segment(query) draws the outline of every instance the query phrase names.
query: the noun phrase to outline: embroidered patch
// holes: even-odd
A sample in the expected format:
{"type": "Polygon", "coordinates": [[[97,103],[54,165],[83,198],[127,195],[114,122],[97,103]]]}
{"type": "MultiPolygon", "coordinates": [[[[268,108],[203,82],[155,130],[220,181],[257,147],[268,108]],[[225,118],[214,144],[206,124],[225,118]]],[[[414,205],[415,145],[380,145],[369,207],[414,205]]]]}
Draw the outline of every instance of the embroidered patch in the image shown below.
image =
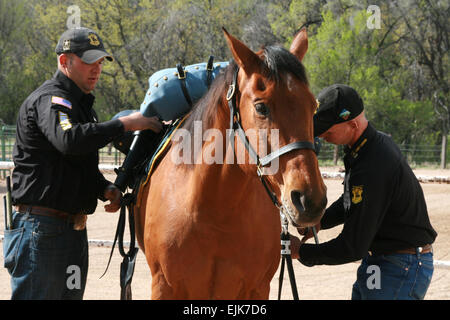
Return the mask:
{"type": "Polygon", "coordinates": [[[363,187],[362,185],[360,186],[353,186],[352,189],[352,202],[353,204],[357,204],[361,202],[362,200],[363,187]]]}
{"type": "Polygon", "coordinates": [[[100,44],[100,42],[97,37],[94,33],[89,33],[88,37],[90,41],[90,44],[94,46],[99,46],[100,44]]]}
{"type": "Polygon", "coordinates": [[[63,98],[55,96],[52,96],[51,102],[53,103],[51,104],[56,104],[64,106],[70,109],[72,109],[72,105],[71,102],[63,98]]]}
{"type": "Polygon", "coordinates": [[[72,128],[72,125],[70,121],[69,117],[66,113],[59,111],[58,110],[59,118],[59,119],[61,127],[64,131],[69,129],[72,128]]]}
{"type": "Polygon", "coordinates": [[[320,102],[317,98],[316,100],[317,105],[314,113],[315,114],[316,114],[320,106],[320,102]]]}
{"type": "Polygon", "coordinates": [[[64,40],[63,49],[65,51],[71,50],[70,49],[70,40],[64,40]]]}
{"type": "Polygon", "coordinates": [[[351,113],[351,112],[345,109],[343,109],[339,115],[339,117],[340,117],[345,120],[347,120],[349,117],[351,113]]]}

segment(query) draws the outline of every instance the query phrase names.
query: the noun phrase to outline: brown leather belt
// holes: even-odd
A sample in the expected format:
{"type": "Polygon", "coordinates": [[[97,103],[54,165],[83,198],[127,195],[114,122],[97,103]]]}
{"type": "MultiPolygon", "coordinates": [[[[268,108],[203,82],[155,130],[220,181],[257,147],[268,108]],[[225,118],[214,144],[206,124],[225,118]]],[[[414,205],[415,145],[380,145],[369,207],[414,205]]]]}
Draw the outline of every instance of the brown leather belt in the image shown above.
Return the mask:
{"type": "Polygon", "coordinates": [[[29,212],[31,214],[39,215],[43,216],[54,217],[61,219],[66,220],[70,222],[74,222],[75,218],[75,215],[51,208],[39,206],[25,205],[20,204],[15,206],[15,210],[18,212],[23,213],[29,212]]]}
{"type": "MultiPolygon", "coordinates": [[[[398,250],[388,253],[380,253],[384,255],[391,254],[416,254],[418,250],[418,253],[423,254],[428,253],[433,251],[431,243],[426,245],[421,247],[414,248],[410,248],[398,250]]],[[[375,255],[379,255],[378,253],[369,251],[369,254],[370,256],[375,255]]]]}

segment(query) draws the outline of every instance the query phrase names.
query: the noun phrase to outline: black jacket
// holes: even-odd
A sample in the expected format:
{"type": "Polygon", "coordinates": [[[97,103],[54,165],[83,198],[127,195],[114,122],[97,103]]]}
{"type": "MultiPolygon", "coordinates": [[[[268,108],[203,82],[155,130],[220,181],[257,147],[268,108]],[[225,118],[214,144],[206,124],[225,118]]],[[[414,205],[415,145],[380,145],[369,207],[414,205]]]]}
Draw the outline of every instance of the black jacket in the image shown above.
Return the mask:
{"type": "Polygon", "coordinates": [[[318,245],[305,244],[300,247],[299,253],[301,263],[309,266],[321,264],[333,265],[356,261],[366,256],[369,250],[376,254],[393,253],[394,251],[433,243],[437,235],[430,222],[422,189],[417,179],[396,145],[388,136],[375,130],[371,123],[351,149],[345,148],[344,164],[346,171],[344,182],[344,194],[327,209],[321,221],[321,229],[328,229],[343,223],[343,229],[337,238],[318,245]]]}
{"type": "Polygon", "coordinates": [[[52,79],[45,82],[29,96],[21,106],[17,121],[16,141],[13,152],[13,158],[15,165],[12,175],[12,196],[14,204],[25,204],[43,206],[60,210],[73,214],[79,213],[90,214],[95,211],[97,204],[97,198],[104,200],[103,193],[106,187],[110,182],[105,179],[98,169],[98,150],[110,142],[117,136],[123,133],[123,124],[118,120],[114,120],[98,123],[96,114],[92,106],[95,99],[93,95],[83,93],[76,84],[61,72],[57,71],[52,79]]]}

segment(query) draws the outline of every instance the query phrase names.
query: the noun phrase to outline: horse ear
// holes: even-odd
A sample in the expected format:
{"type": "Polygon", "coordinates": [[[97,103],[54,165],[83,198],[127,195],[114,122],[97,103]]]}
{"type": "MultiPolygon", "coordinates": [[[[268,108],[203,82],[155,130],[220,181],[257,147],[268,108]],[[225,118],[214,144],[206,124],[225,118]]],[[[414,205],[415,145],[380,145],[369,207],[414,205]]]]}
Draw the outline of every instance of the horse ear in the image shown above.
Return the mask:
{"type": "Polygon", "coordinates": [[[222,28],[227,41],[228,45],[235,60],[239,67],[243,69],[247,74],[250,74],[256,70],[260,65],[261,61],[257,55],[243,43],[239,40],[230,35],[225,28],[222,28]]]}
{"type": "Polygon", "coordinates": [[[293,54],[301,61],[306,53],[308,48],[308,40],[306,28],[302,28],[296,35],[294,38],[290,47],[290,52],[293,54]]]}

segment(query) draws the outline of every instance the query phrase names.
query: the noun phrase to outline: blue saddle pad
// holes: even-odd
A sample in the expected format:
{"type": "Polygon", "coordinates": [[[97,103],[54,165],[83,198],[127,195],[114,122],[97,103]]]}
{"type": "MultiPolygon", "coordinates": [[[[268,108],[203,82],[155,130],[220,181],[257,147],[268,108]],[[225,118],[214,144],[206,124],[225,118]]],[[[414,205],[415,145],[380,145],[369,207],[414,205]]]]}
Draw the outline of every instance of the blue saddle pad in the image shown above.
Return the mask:
{"type": "MultiPolygon", "coordinates": [[[[187,101],[180,82],[184,81],[185,86],[193,104],[199,100],[208,90],[207,79],[208,75],[207,70],[207,63],[198,63],[200,64],[189,65],[184,68],[186,76],[184,80],[180,80],[177,68],[170,68],[161,70],[154,73],[149,79],[149,88],[146,94],[143,102],[140,107],[140,112],[147,117],[157,116],[163,120],[167,121],[176,119],[189,112],[191,107],[187,101]]],[[[228,65],[228,62],[217,62],[213,64],[211,76],[211,82],[219,73],[223,69],[228,65]]]]}

